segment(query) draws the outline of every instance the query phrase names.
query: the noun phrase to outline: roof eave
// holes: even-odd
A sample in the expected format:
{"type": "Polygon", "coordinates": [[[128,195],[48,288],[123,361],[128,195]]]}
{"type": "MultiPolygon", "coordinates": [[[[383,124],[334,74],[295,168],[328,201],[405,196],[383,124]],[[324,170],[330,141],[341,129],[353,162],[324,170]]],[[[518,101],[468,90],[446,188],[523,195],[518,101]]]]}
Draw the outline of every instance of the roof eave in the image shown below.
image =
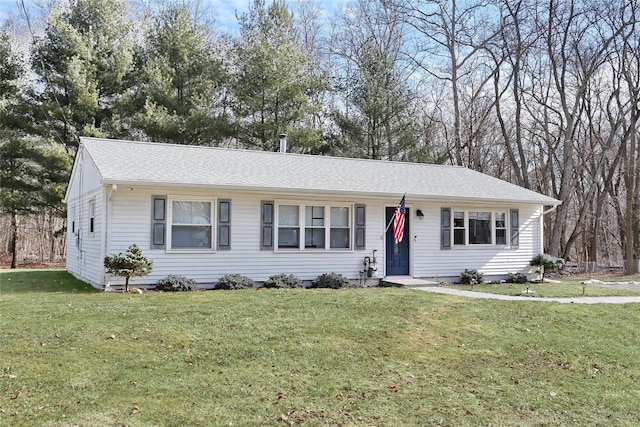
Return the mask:
{"type": "MultiPolygon", "coordinates": [[[[334,196],[345,196],[374,199],[402,197],[403,193],[397,192],[386,192],[339,190],[334,190],[315,188],[294,188],[259,186],[220,185],[197,183],[185,183],[123,180],[111,179],[103,179],[101,184],[106,185],[115,184],[119,186],[145,186],[170,188],[175,187],[195,189],[207,189],[234,190],[244,192],[263,192],[267,191],[271,194],[293,195],[334,196]]],[[[504,203],[508,201],[515,204],[521,204],[551,206],[556,206],[563,203],[553,198],[535,199],[514,199],[488,198],[469,196],[455,196],[439,195],[417,194],[407,193],[407,199],[423,201],[449,201],[495,203],[504,203]]]]}

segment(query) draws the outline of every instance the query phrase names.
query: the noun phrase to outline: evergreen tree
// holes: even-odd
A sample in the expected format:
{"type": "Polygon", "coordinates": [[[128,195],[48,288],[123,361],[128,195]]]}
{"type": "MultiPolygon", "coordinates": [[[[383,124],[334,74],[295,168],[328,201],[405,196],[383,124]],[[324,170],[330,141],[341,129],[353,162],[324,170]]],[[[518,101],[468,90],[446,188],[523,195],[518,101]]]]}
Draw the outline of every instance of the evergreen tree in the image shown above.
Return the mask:
{"type": "Polygon", "coordinates": [[[11,217],[10,244],[10,251],[12,255],[11,268],[15,268],[17,264],[18,221],[20,216],[38,213],[46,209],[53,209],[55,214],[62,215],[63,209],[61,202],[71,166],[71,158],[59,144],[52,144],[40,136],[33,135],[32,118],[29,114],[30,107],[23,83],[25,71],[18,55],[12,50],[10,37],[6,31],[0,31],[0,191],[0,212],[7,214],[11,217]]]}
{"type": "Polygon", "coordinates": [[[130,26],[126,19],[127,4],[121,0],[71,0],[66,8],[63,0],[58,0],[51,12],[43,35],[35,40],[32,49],[32,68],[37,76],[36,88],[42,88],[38,94],[42,105],[42,135],[50,134],[65,146],[74,155],[81,136],[103,136],[111,134],[114,103],[122,92],[122,80],[132,61],[132,40],[130,26]]]}
{"type": "Polygon", "coordinates": [[[125,291],[128,292],[129,281],[131,277],[140,277],[147,276],[153,269],[153,261],[148,259],[143,255],[142,251],[136,244],[132,244],[125,253],[111,254],[105,257],[104,261],[104,265],[107,269],[107,273],[125,278],[125,291]]]}
{"type": "Polygon", "coordinates": [[[235,98],[235,113],[238,120],[238,139],[242,145],[274,152],[278,146],[278,135],[283,132],[289,134],[293,151],[307,151],[320,142],[319,130],[315,129],[308,119],[319,107],[311,101],[317,97],[310,96],[326,87],[320,78],[309,72],[312,57],[301,46],[292,16],[283,0],[274,0],[267,8],[264,0],[255,0],[249,11],[240,17],[240,38],[235,45],[236,63],[236,77],[232,87],[235,98]]]}
{"type": "Polygon", "coordinates": [[[135,70],[129,77],[131,88],[122,105],[123,122],[127,123],[129,133],[142,133],[153,141],[200,145],[218,145],[223,139],[231,134],[226,106],[224,86],[226,75],[221,62],[215,55],[216,48],[207,27],[199,23],[186,6],[168,6],[156,16],[145,38],[145,45],[136,52],[135,70]]]}

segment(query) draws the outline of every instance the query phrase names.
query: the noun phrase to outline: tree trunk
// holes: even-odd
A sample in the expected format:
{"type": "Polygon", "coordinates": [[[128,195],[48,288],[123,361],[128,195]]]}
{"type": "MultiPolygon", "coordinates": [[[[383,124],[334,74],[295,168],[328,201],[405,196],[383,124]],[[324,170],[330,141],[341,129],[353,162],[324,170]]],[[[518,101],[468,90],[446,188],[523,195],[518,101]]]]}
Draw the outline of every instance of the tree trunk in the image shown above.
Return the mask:
{"type": "Polygon", "coordinates": [[[11,214],[11,234],[10,247],[10,251],[12,255],[11,264],[11,269],[17,268],[17,235],[18,231],[17,224],[17,215],[14,211],[11,214]]]}
{"type": "MultiPolygon", "coordinates": [[[[626,274],[634,274],[636,271],[637,264],[634,258],[636,245],[634,229],[635,209],[637,204],[635,187],[637,170],[636,169],[636,131],[630,132],[627,168],[625,179],[626,187],[626,207],[624,231],[625,238],[624,243],[625,269],[626,274]]],[[[638,120],[638,110],[632,107],[630,129],[636,129],[636,124],[638,120]]]]}

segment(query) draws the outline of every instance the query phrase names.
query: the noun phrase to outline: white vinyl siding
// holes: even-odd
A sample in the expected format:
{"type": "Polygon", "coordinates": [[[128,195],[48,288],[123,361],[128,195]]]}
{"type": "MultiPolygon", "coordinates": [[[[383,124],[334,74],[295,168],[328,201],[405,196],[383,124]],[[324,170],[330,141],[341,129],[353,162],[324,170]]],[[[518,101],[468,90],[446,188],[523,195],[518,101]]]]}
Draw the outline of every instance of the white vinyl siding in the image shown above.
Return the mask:
{"type": "MultiPolygon", "coordinates": [[[[483,273],[486,278],[506,276],[508,273],[525,272],[529,270],[529,262],[541,249],[540,238],[540,215],[543,209],[539,206],[527,205],[519,205],[520,216],[519,235],[520,245],[516,249],[511,245],[452,245],[450,250],[442,250],[438,233],[441,229],[441,205],[424,207],[428,204],[419,202],[415,205],[424,211],[425,216],[424,220],[412,222],[412,233],[415,237],[412,243],[411,251],[413,267],[412,276],[446,280],[459,280],[460,273],[466,269],[474,269],[483,273]]],[[[459,206],[451,210],[451,217],[455,211],[463,212],[478,211],[507,213],[512,206],[506,205],[468,206],[459,206]]],[[[509,238],[509,224],[506,225],[507,243],[509,238]]]]}
{"type": "MultiPolygon", "coordinates": [[[[118,253],[126,250],[129,245],[136,243],[143,248],[143,253],[154,261],[154,268],[150,276],[132,279],[132,284],[152,284],[170,274],[178,274],[191,278],[204,285],[211,285],[225,274],[242,274],[258,281],[265,281],[272,275],[282,273],[293,274],[303,280],[311,281],[321,274],[336,271],[353,280],[358,281],[364,255],[371,256],[373,249],[377,250],[379,262],[382,263],[383,241],[380,237],[384,227],[384,218],[378,215],[367,218],[365,241],[371,242],[364,252],[341,249],[332,250],[328,247],[324,250],[265,250],[260,247],[262,228],[261,217],[262,201],[269,195],[252,193],[238,193],[198,190],[185,191],[180,198],[202,200],[208,198],[226,199],[231,200],[231,249],[224,251],[180,251],[150,248],[151,228],[152,196],[168,192],[177,198],[175,188],[170,191],[156,188],[136,188],[132,191],[114,192],[112,198],[112,213],[111,246],[107,251],[118,253]]],[[[347,200],[340,199],[330,200],[308,201],[309,206],[349,207],[349,215],[353,216],[353,210],[347,200]]],[[[367,213],[385,208],[381,201],[375,202],[366,200],[367,213]]],[[[300,206],[300,202],[279,198],[279,204],[300,206]]],[[[336,230],[345,230],[339,220],[336,224],[336,230]]],[[[331,229],[331,221],[326,219],[327,230],[331,229]]],[[[117,278],[110,278],[112,283],[119,283],[117,278]]],[[[349,217],[349,224],[353,224],[353,219],[349,217]]]]}
{"type": "Polygon", "coordinates": [[[74,275],[92,284],[102,284],[103,254],[104,245],[103,241],[102,226],[104,221],[103,210],[103,193],[101,188],[97,188],[86,194],[81,198],[68,201],[68,223],[75,223],[75,232],[67,232],[67,242],[66,265],[68,271],[74,275]]]}

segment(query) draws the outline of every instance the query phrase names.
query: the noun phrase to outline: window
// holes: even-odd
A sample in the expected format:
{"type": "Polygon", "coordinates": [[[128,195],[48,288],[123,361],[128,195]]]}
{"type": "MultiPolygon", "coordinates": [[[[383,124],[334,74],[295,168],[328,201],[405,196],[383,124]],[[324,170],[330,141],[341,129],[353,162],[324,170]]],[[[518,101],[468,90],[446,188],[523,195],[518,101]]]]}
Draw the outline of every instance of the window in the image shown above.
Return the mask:
{"type": "Polygon", "coordinates": [[[466,245],[465,215],[464,212],[455,211],[453,216],[454,240],[454,245],[466,245]]]}
{"type": "Polygon", "coordinates": [[[491,212],[469,212],[469,244],[492,244],[491,219],[491,212]]]}
{"type": "MultiPolygon", "coordinates": [[[[457,246],[476,245],[493,245],[507,246],[507,241],[508,219],[506,211],[454,211],[451,220],[451,208],[443,208],[441,214],[441,247],[444,249],[451,249],[450,243],[451,234],[453,234],[453,244],[457,246]]],[[[513,222],[510,226],[514,227],[513,222]]]]}
{"type": "Polygon", "coordinates": [[[324,250],[329,249],[351,249],[351,207],[347,206],[315,205],[307,205],[279,204],[277,208],[277,249],[286,249],[324,250]],[[302,225],[301,217],[305,219],[302,225]],[[303,242],[304,246],[300,247],[303,242]]]}
{"type": "Polygon", "coordinates": [[[90,200],[89,203],[88,207],[89,215],[89,232],[92,236],[95,232],[95,200],[90,200]]]}
{"type": "Polygon", "coordinates": [[[506,213],[504,212],[495,212],[495,233],[496,237],[495,244],[498,245],[506,245],[506,213]]]}
{"type": "Polygon", "coordinates": [[[278,248],[299,248],[299,205],[280,205],[278,212],[278,248]]]}
{"type": "Polygon", "coordinates": [[[76,231],[75,212],[75,208],[70,208],[69,215],[69,216],[71,223],[71,232],[73,235],[76,231]]]}
{"type": "Polygon", "coordinates": [[[345,249],[350,248],[350,223],[349,207],[331,207],[331,216],[330,245],[331,248],[336,248],[345,249]]]}
{"type": "Polygon", "coordinates": [[[325,210],[324,206],[305,206],[305,248],[325,248],[325,210]]]}
{"type": "Polygon", "coordinates": [[[187,200],[172,200],[170,205],[171,209],[170,246],[171,249],[213,249],[213,201],[187,200]]]}

